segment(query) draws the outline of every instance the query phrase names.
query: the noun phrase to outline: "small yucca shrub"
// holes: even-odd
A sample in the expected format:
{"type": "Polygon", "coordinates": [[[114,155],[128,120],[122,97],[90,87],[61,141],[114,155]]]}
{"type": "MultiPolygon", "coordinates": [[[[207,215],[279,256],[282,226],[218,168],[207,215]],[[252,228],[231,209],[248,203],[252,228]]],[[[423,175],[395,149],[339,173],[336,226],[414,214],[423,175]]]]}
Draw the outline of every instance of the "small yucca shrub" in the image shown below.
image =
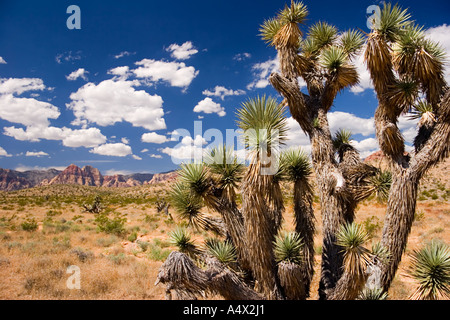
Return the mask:
{"type": "Polygon", "coordinates": [[[199,251],[197,247],[191,237],[190,233],[183,227],[177,227],[176,229],[169,233],[169,237],[170,241],[171,244],[177,247],[180,252],[187,254],[191,256],[194,256],[199,253],[199,251]]]}
{"type": "Polygon", "coordinates": [[[388,296],[387,295],[387,294],[383,289],[379,288],[370,289],[366,288],[360,294],[358,298],[360,300],[386,300],[388,296]]]}
{"type": "Polygon", "coordinates": [[[228,241],[221,241],[217,239],[208,239],[205,241],[206,251],[216,258],[221,262],[225,264],[229,264],[236,261],[236,254],[235,249],[232,244],[228,241]]]}
{"type": "Polygon", "coordinates": [[[411,266],[409,270],[409,275],[419,284],[416,290],[411,296],[412,299],[423,300],[427,300],[450,299],[450,249],[445,243],[434,241],[419,250],[414,250],[412,257],[411,266]]]}

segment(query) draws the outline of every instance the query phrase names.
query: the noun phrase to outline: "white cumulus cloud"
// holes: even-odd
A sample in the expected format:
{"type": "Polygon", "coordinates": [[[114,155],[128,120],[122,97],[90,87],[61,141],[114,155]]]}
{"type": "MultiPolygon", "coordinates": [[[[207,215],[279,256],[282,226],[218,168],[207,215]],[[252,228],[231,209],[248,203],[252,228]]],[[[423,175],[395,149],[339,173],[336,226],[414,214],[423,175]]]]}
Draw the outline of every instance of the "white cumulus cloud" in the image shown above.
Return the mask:
{"type": "Polygon", "coordinates": [[[209,114],[213,113],[217,113],[220,117],[222,117],[226,115],[225,109],[218,103],[214,102],[211,98],[207,97],[199,102],[194,108],[193,111],[198,113],[203,112],[209,114]]]}
{"type": "Polygon", "coordinates": [[[78,78],[82,78],[83,80],[88,81],[87,74],[90,73],[83,68],[79,68],[71,73],[67,76],[66,77],[67,80],[74,81],[78,79],[78,78]]]}
{"type": "Polygon", "coordinates": [[[176,59],[180,60],[184,60],[188,59],[193,55],[197,53],[198,53],[198,51],[193,45],[191,41],[187,41],[181,45],[175,44],[171,44],[166,50],[166,51],[171,52],[171,56],[176,59]]]}
{"type": "Polygon", "coordinates": [[[151,133],[144,133],[141,138],[142,142],[151,143],[161,144],[166,142],[170,140],[164,135],[161,135],[154,132],[149,132],[151,133]]]}
{"type": "Polygon", "coordinates": [[[7,64],[7,63],[4,59],[4,58],[0,56],[0,64],[7,64]]]}
{"type": "Polygon", "coordinates": [[[96,123],[101,126],[108,126],[123,121],[131,123],[134,127],[142,127],[149,130],[165,129],[166,127],[162,105],[163,101],[161,97],[157,95],[151,95],[143,90],[135,90],[134,86],[138,85],[138,81],[114,80],[110,79],[101,82],[97,85],[93,83],[88,83],[69,96],[73,100],[66,106],[73,111],[76,119],[73,123],[75,125],[85,125],[88,123],[96,123]]]}
{"type": "Polygon", "coordinates": [[[89,152],[101,155],[112,156],[120,157],[124,157],[132,154],[132,151],[131,147],[125,144],[121,143],[108,143],[96,147],[90,150],[89,152]]]}
{"type": "Polygon", "coordinates": [[[9,154],[4,148],[0,147],[0,157],[4,156],[5,157],[10,157],[13,156],[9,154]]]}
{"type": "Polygon", "coordinates": [[[135,63],[139,67],[133,71],[138,78],[143,78],[148,81],[153,82],[163,81],[167,82],[172,86],[177,87],[186,88],[190,85],[194,78],[198,75],[199,71],[196,71],[194,67],[190,66],[186,66],[186,64],[182,62],[169,62],[150,59],[144,59],[135,63]]]}

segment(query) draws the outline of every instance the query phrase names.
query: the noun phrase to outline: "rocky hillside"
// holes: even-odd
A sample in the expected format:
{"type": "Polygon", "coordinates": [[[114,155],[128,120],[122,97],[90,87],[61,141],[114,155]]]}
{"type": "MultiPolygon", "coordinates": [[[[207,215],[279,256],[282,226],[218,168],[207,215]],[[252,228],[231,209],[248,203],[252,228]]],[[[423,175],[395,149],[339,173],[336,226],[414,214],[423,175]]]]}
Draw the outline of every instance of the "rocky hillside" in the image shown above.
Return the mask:
{"type": "Polygon", "coordinates": [[[91,166],[79,167],[74,164],[72,164],[62,171],[53,169],[38,171],[40,170],[34,170],[22,172],[8,169],[0,169],[0,190],[9,191],[31,188],[35,186],[66,184],[72,184],[88,186],[111,187],[121,188],[160,183],[173,180],[176,175],[174,171],[165,173],[153,174],[143,173],[139,173],[127,175],[110,175],[103,176],[99,170],[91,166]]]}

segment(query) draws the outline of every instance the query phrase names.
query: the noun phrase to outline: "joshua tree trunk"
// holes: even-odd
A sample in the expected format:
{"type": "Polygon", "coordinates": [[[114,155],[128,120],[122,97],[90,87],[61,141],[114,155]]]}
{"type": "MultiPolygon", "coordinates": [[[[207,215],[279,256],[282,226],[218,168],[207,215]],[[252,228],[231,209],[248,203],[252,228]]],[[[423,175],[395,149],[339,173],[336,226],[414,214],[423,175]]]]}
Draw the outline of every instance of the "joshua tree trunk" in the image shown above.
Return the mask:
{"type": "MultiPolygon", "coordinates": [[[[436,124],[432,133],[420,150],[410,159],[406,156],[401,157],[390,149],[386,148],[382,149],[388,156],[391,160],[393,171],[392,182],[386,211],[386,215],[381,242],[388,250],[391,255],[388,264],[378,264],[372,271],[368,281],[372,287],[382,288],[387,291],[394,277],[407,243],[407,238],[411,230],[415,212],[418,186],[420,180],[429,168],[448,155],[450,147],[450,90],[447,91],[440,105],[440,113],[436,124]],[[400,158],[400,161],[394,161],[400,158]]],[[[383,139],[382,132],[377,138],[383,139]]]]}
{"type": "Polygon", "coordinates": [[[342,255],[340,247],[336,243],[336,233],[344,222],[348,220],[347,209],[348,204],[344,195],[346,184],[335,158],[335,151],[332,143],[332,139],[328,124],[327,113],[317,100],[315,101],[301,92],[296,80],[291,80],[274,72],[269,79],[274,88],[286,99],[292,116],[309,136],[311,141],[311,151],[313,167],[316,175],[317,187],[319,194],[323,224],[322,270],[319,290],[320,298],[325,300],[327,295],[335,286],[342,272],[342,255]]]}
{"type": "Polygon", "coordinates": [[[295,231],[299,234],[303,241],[303,248],[302,252],[303,256],[303,261],[301,269],[301,273],[303,278],[304,288],[304,298],[309,297],[310,285],[314,271],[314,245],[315,223],[315,219],[312,204],[313,203],[311,186],[309,184],[307,180],[299,180],[294,182],[294,207],[295,231]]]}

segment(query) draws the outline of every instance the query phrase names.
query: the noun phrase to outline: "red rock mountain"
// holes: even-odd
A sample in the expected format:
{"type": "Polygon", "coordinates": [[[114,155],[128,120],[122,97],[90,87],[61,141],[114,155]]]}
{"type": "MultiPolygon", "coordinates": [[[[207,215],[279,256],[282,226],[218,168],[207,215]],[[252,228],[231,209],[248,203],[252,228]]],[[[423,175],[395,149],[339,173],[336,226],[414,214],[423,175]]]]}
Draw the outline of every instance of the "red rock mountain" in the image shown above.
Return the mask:
{"type": "Polygon", "coordinates": [[[55,184],[74,184],[90,186],[102,186],[104,179],[99,170],[90,166],[86,166],[81,169],[77,165],[72,164],[63,171],[47,183],[45,183],[50,185],[55,184]]]}

